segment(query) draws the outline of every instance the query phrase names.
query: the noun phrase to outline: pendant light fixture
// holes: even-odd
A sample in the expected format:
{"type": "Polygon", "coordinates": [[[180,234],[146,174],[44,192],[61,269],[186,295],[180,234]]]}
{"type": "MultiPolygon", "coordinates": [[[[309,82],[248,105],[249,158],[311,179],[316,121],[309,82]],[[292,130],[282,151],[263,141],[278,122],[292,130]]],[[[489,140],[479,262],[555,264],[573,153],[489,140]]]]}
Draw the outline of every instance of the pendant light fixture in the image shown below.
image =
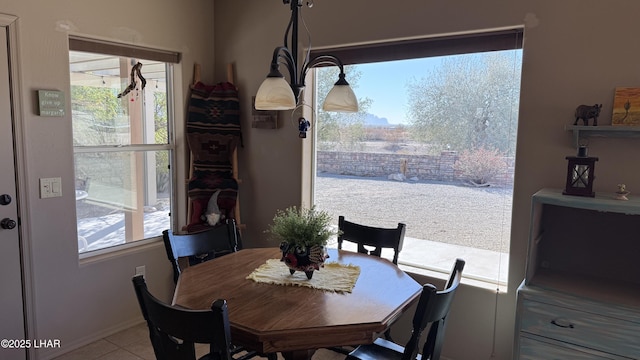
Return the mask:
{"type": "MultiPolygon", "coordinates": [[[[255,100],[255,110],[285,110],[294,109],[298,104],[305,85],[305,78],[309,69],[316,66],[334,65],[339,67],[340,72],[338,80],[327,96],[323,105],[323,111],[350,112],[358,112],[358,103],[356,97],[345,78],[344,67],[340,59],[332,55],[319,55],[310,59],[308,49],[301,64],[298,60],[298,37],[300,14],[303,0],[283,0],[283,4],[290,4],[291,10],[291,17],[284,36],[284,45],[275,48],[270,66],[270,72],[259,88],[255,100]],[[278,68],[281,63],[287,68],[289,76],[289,84],[278,68]]],[[[308,1],[307,6],[312,7],[314,2],[308,1]]]]}

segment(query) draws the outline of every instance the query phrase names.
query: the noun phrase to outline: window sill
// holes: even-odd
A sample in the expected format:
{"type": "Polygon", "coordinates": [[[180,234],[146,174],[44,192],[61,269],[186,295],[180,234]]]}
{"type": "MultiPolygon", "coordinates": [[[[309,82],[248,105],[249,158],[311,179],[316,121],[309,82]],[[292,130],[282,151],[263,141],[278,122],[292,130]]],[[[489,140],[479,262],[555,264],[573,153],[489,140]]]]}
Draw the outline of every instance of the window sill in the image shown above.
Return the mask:
{"type": "MultiPolygon", "coordinates": [[[[412,277],[418,281],[417,277],[425,277],[442,280],[445,283],[448,279],[450,269],[446,270],[442,269],[429,269],[424,266],[415,266],[404,264],[400,262],[399,267],[412,277]]],[[[496,283],[496,280],[485,279],[472,275],[465,274],[463,270],[463,278],[461,283],[470,286],[484,289],[492,291],[496,291],[496,289],[501,293],[507,292],[507,283],[496,283]]]]}
{"type": "MultiPolygon", "coordinates": [[[[399,256],[399,267],[407,273],[439,279],[446,281],[457,257],[466,261],[462,283],[471,286],[488,289],[494,291],[498,288],[500,292],[507,292],[509,254],[463,246],[409,237],[405,237],[403,247],[399,256]]],[[[382,249],[382,257],[391,261],[393,254],[393,249],[382,249]]],[[[343,249],[351,251],[357,251],[356,244],[344,241],[343,249]]],[[[328,247],[337,247],[337,243],[329,242],[328,247]]]]}
{"type": "Polygon", "coordinates": [[[156,237],[154,238],[146,239],[102,249],[92,251],[79,254],[79,264],[81,267],[101,262],[144,251],[164,245],[161,237],[156,237]]]}

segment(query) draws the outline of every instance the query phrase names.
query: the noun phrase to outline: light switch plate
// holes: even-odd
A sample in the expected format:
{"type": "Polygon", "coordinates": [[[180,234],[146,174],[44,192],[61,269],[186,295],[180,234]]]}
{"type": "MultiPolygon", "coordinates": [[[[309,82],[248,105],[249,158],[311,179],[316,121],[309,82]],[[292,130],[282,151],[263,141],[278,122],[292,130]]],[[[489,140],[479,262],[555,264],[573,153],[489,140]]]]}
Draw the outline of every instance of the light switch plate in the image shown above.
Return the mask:
{"type": "Polygon", "coordinates": [[[40,198],[62,197],[62,192],[61,177],[56,177],[54,178],[40,178],[40,198]]]}

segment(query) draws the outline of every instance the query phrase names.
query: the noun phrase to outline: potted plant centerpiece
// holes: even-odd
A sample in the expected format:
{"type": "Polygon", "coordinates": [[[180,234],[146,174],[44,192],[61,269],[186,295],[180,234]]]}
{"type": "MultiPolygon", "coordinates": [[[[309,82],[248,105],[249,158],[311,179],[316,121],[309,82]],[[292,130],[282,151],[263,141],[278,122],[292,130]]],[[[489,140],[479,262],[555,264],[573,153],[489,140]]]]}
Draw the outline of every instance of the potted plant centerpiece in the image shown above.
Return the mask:
{"type": "Polygon", "coordinates": [[[278,210],[267,232],[280,242],[280,248],[282,252],[281,260],[288,266],[291,274],[297,271],[304,271],[308,279],[312,278],[313,272],[323,267],[325,259],[329,257],[326,250],[327,241],[338,232],[330,227],[331,217],[327,212],[318,210],[314,207],[308,208],[297,207],[293,206],[283,210],[278,210]]]}

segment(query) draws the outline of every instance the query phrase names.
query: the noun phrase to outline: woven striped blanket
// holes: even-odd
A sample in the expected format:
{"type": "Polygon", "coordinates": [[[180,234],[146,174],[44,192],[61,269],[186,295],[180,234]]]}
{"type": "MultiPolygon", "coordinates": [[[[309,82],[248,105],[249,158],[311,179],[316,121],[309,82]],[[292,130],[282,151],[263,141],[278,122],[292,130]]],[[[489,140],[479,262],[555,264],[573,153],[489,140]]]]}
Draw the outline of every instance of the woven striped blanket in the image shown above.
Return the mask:
{"type": "Polygon", "coordinates": [[[234,85],[227,82],[210,86],[197,82],[191,89],[186,128],[188,145],[192,155],[192,175],[188,183],[188,195],[191,201],[191,217],[187,226],[189,232],[200,230],[207,225],[203,218],[209,200],[216,190],[221,190],[217,202],[223,218],[233,218],[237,199],[238,186],[237,181],[233,178],[231,158],[233,153],[242,140],[240,125],[238,91],[234,85]]]}

